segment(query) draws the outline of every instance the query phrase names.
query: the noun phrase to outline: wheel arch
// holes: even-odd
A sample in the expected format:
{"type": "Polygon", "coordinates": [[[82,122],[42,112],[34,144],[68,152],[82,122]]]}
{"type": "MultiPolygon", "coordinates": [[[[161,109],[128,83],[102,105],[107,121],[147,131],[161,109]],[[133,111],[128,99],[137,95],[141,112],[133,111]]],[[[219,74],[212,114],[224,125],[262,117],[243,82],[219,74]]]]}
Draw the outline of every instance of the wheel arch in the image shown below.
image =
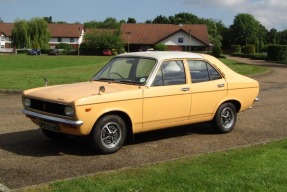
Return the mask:
{"type": "Polygon", "coordinates": [[[241,108],[241,104],[238,100],[232,99],[229,100],[227,100],[220,104],[218,107],[222,104],[225,103],[231,103],[235,106],[237,114],[239,112],[241,108]]]}
{"type": "MultiPolygon", "coordinates": [[[[116,115],[122,118],[126,125],[127,132],[127,136],[126,141],[132,141],[133,139],[133,132],[132,121],[129,115],[126,113],[122,111],[109,111],[109,112],[102,114],[95,122],[93,128],[98,121],[100,119],[105,116],[110,115],[116,115]]],[[[91,130],[90,134],[92,132],[91,130]]]]}
{"type": "Polygon", "coordinates": [[[225,103],[232,103],[235,107],[237,113],[239,113],[240,109],[241,109],[241,105],[240,101],[239,101],[235,99],[227,99],[225,100],[224,100],[218,103],[218,105],[217,105],[213,114],[213,119],[215,115],[215,114],[220,106],[225,103]]]}

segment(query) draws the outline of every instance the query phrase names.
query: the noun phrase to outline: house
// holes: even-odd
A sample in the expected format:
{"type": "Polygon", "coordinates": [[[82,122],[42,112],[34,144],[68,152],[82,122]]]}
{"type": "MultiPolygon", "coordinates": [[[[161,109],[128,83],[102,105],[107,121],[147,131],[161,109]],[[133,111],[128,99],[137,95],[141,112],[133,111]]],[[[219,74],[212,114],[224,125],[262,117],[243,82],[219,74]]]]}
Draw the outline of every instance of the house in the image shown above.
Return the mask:
{"type": "MultiPolygon", "coordinates": [[[[48,24],[48,29],[50,33],[51,37],[49,42],[49,46],[52,50],[55,46],[61,43],[64,43],[69,44],[74,48],[78,48],[81,43],[82,43],[84,35],[84,25],[82,24],[48,24]]],[[[0,52],[12,52],[13,50],[13,46],[12,48],[11,41],[12,31],[14,27],[14,23],[0,23],[0,29],[1,43],[0,52]]]]}
{"type": "Polygon", "coordinates": [[[146,50],[153,47],[157,44],[165,44],[168,48],[168,50],[193,51],[200,51],[207,50],[210,48],[208,32],[207,25],[193,24],[174,25],[172,24],[121,24],[121,31],[122,37],[127,44],[126,50],[131,51],[146,50]]]}
{"type": "Polygon", "coordinates": [[[14,24],[10,23],[0,23],[0,52],[12,52],[13,50],[11,46],[11,39],[12,31],[14,27],[14,24]]]}
{"type": "Polygon", "coordinates": [[[51,48],[55,48],[55,46],[61,43],[64,43],[69,44],[74,48],[78,48],[78,46],[82,43],[85,31],[84,29],[84,25],[82,24],[48,24],[48,26],[50,33],[51,37],[49,43],[49,47],[51,48]]]}
{"type": "MultiPolygon", "coordinates": [[[[168,50],[191,51],[199,51],[208,50],[210,47],[207,25],[195,24],[185,24],[181,25],[165,24],[133,24],[125,23],[121,25],[120,31],[122,38],[126,44],[126,51],[130,52],[145,50],[152,48],[157,44],[163,44],[167,46],[168,50]]],[[[70,44],[73,48],[78,49],[83,40],[85,32],[83,24],[48,24],[48,28],[50,32],[51,36],[49,43],[49,48],[55,48],[57,44],[63,43],[70,44]]],[[[0,52],[12,52],[13,48],[11,44],[11,36],[14,25],[13,23],[0,23],[0,29],[1,43],[0,52]]],[[[96,29],[97,31],[101,31],[103,29],[96,29]]],[[[87,33],[92,32],[92,30],[88,30],[87,33]]]]}

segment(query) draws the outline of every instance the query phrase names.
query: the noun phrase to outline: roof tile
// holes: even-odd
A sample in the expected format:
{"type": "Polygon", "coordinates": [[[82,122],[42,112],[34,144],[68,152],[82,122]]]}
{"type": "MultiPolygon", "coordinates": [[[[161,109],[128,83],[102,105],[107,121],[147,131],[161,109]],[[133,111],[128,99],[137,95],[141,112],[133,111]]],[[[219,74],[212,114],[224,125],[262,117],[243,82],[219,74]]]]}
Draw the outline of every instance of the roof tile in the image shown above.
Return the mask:
{"type": "Polygon", "coordinates": [[[130,44],[155,44],[160,41],[172,35],[177,32],[182,31],[183,31],[189,34],[191,31],[191,35],[203,43],[207,45],[209,45],[208,34],[207,25],[201,24],[186,24],[182,25],[164,24],[131,24],[127,23],[129,24],[122,24],[121,28],[122,36],[125,42],[129,41],[130,44]],[[128,35],[128,32],[130,32],[130,35],[128,35]]]}

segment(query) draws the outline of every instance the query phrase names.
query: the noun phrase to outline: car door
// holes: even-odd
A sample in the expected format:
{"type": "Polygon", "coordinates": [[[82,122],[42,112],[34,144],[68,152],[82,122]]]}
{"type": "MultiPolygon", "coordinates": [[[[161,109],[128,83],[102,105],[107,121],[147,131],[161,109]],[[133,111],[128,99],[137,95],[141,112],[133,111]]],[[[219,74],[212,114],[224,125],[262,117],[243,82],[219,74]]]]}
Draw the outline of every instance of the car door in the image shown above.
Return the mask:
{"type": "Polygon", "coordinates": [[[215,111],[217,106],[221,99],[227,95],[227,84],[225,80],[219,72],[211,65],[205,61],[201,60],[188,60],[187,62],[189,67],[191,78],[192,83],[191,88],[191,105],[190,118],[202,118],[212,116],[215,111]]]}
{"type": "Polygon", "coordinates": [[[143,127],[145,131],[163,127],[168,123],[187,120],[190,112],[191,98],[190,86],[185,82],[187,82],[184,64],[182,60],[172,60],[163,62],[151,86],[144,90],[143,105],[143,127]]]}

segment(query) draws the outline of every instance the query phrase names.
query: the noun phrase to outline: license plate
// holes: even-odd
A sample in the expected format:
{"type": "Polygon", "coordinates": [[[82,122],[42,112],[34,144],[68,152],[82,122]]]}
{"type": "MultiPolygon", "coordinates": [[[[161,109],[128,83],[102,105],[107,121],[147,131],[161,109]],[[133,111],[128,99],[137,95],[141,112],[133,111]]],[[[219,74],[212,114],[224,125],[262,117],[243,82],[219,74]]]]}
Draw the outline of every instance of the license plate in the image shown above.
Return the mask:
{"type": "Polygon", "coordinates": [[[56,132],[59,132],[59,128],[57,124],[48,122],[40,121],[39,125],[40,127],[40,128],[56,132]]]}

